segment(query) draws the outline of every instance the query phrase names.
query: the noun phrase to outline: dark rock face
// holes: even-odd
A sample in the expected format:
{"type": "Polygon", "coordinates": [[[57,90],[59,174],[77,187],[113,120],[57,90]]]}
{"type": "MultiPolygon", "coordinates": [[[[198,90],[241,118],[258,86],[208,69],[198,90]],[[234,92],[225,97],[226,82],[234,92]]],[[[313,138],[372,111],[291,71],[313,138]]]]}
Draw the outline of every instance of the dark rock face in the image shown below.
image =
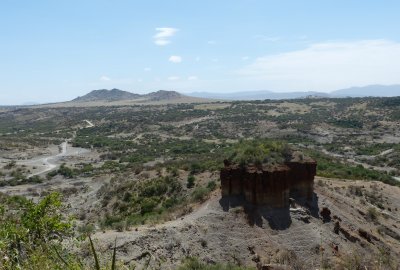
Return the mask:
{"type": "Polygon", "coordinates": [[[316,173],[316,162],[312,160],[302,162],[292,161],[282,165],[266,166],[259,167],[253,166],[240,167],[237,165],[232,165],[226,161],[225,166],[220,172],[221,186],[221,190],[222,196],[237,195],[244,195],[246,201],[256,205],[266,205],[276,208],[289,207],[289,197],[299,197],[311,200],[313,195],[314,177],[316,173]]]}
{"type": "Polygon", "coordinates": [[[325,207],[324,206],[320,213],[321,216],[324,222],[329,222],[331,219],[331,210],[330,212],[329,208],[325,207]]]}

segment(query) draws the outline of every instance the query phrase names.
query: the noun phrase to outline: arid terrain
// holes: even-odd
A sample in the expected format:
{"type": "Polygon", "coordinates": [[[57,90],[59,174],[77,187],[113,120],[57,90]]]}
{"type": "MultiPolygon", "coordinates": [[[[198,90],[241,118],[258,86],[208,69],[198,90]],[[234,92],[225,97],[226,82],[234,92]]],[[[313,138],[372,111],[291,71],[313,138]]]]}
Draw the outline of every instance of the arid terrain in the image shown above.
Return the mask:
{"type": "Polygon", "coordinates": [[[81,236],[80,241],[64,240],[65,248],[88,261],[92,260],[83,236],[90,234],[101,256],[101,261],[106,263],[111,257],[115,239],[117,262],[129,269],[176,269],[189,256],[207,264],[224,263],[261,269],[399,269],[400,250],[400,98],[310,98],[290,100],[236,101],[187,100],[182,97],[173,101],[154,100],[138,104],[132,103],[88,101],[88,106],[74,103],[27,107],[5,108],[0,113],[0,192],[8,196],[19,195],[37,202],[53,192],[62,193],[63,215],[73,217],[75,238],[81,236]],[[277,209],[266,206],[254,206],[235,196],[222,199],[220,188],[220,170],[236,150],[254,146],[263,146],[270,155],[266,157],[269,163],[279,159],[273,155],[283,145],[313,158],[317,163],[313,200],[308,205],[294,200],[289,208],[277,209]]]}

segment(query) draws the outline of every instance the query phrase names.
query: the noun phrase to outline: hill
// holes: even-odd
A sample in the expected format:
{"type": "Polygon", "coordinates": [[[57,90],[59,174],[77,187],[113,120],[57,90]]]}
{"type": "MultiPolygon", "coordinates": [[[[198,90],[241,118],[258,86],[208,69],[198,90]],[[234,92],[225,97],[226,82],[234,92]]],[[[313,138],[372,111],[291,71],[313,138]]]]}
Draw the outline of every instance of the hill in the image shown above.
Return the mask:
{"type": "Polygon", "coordinates": [[[354,87],[343,89],[335,90],[328,93],[316,91],[307,91],[285,92],[276,92],[267,90],[255,91],[248,91],[220,93],[216,92],[194,92],[189,94],[190,96],[204,98],[208,98],[230,100],[262,100],[269,99],[273,100],[286,99],[293,99],[306,98],[311,96],[316,97],[343,98],[341,97],[366,97],[370,96],[375,97],[391,97],[400,95],[400,85],[368,85],[370,86],[358,87],[354,87]]]}
{"type": "Polygon", "coordinates": [[[175,91],[160,90],[155,92],[150,93],[141,95],[113,88],[115,89],[110,90],[104,89],[98,90],[94,90],[85,95],[81,97],[78,97],[69,102],[112,102],[116,101],[137,100],[157,101],[178,99],[185,97],[179,93],[175,91]]]}
{"type": "Polygon", "coordinates": [[[113,101],[128,100],[140,98],[140,95],[121,90],[117,89],[113,88],[115,89],[108,90],[106,89],[94,90],[84,96],[78,97],[72,100],[72,102],[82,102],[103,101],[113,101]]]}
{"type": "Polygon", "coordinates": [[[144,97],[150,100],[154,101],[165,100],[178,99],[183,97],[183,95],[175,91],[171,91],[161,90],[158,91],[149,93],[141,96],[144,97]]]}
{"type": "Polygon", "coordinates": [[[194,92],[189,94],[190,96],[203,98],[207,98],[229,100],[260,100],[271,99],[275,100],[284,99],[294,99],[303,98],[311,96],[322,97],[330,97],[327,93],[308,91],[300,92],[284,92],[282,93],[265,90],[266,91],[252,91],[234,92],[222,93],[200,92],[194,92]]]}
{"type": "Polygon", "coordinates": [[[358,87],[353,87],[334,91],[329,94],[333,97],[359,97],[374,96],[387,97],[400,96],[400,85],[368,85],[370,86],[358,87]]]}

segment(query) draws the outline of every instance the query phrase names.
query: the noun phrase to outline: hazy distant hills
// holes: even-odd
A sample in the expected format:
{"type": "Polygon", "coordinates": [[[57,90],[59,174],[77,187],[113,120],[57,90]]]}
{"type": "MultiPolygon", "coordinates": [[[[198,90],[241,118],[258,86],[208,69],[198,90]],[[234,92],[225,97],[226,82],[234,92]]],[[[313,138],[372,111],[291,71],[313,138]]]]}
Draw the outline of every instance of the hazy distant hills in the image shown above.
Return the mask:
{"type": "Polygon", "coordinates": [[[217,99],[234,100],[254,100],[275,99],[290,99],[303,98],[311,96],[325,97],[329,97],[328,93],[312,92],[313,91],[307,92],[288,92],[282,93],[270,91],[250,91],[246,92],[241,92],[221,93],[199,92],[190,93],[189,95],[194,97],[205,98],[217,99]]]}
{"type": "Polygon", "coordinates": [[[390,85],[386,86],[380,85],[368,85],[370,86],[360,87],[355,87],[344,89],[334,91],[330,93],[331,98],[332,97],[355,97],[376,96],[383,97],[400,96],[400,85],[390,85]]]}
{"type": "Polygon", "coordinates": [[[314,91],[290,92],[258,91],[253,91],[231,92],[226,93],[220,92],[196,92],[184,94],[174,91],[161,90],[145,94],[138,94],[118,89],[107,90],[107,89],[94,90],[85,95],[76,98],[70,101],[38,105],[41,103],[34,102],[22,104],[25,106],[33,105],[34,106],[82,106],[123,105],[145,103],[181,103],[208,102],[218,100],[261,100],[270,99],[274,100],[285,99],[314,98],[332,98],[355,97],[385,97],[400,96],[400,85],[370,85],[362,87],[354,87],[343,89],[333,91],[329,93],[314,91]]]}
{"type": "Polygon", "coordinates": [[[333,91],[329,93],[319,92],[314,91],[292,92],[284,92],[262,91],[250,91],[223,93],[199,92],[195,92],[187,94],[194,97],[205,98],[217,99],[234,100],[253,100],[276,99],[291,99],[313,97],[326,97],[330,98],[353,97],[366,97],[368,96],[383,97],[400,96],[400,85],[391,85],[387,86],[381,85],[369,85],[371,86],[359,87],[355,87],[333,91]]]}
{"type": "Polygon", "coordinates": [[[359,87],[355,87],[333,91],[328,93],[314,91],[292,92],[257,91],[250,91],[223,93],[201,92],[195,92],[183,95],[175,91],[160,90],[146,94],[137,94],[117,89],[106,90],[106,89],[94,90],[83,96],[76,98],[69,102],[75,103],[94,102],[110,102],[134,100],[149,101],[168,101],[191,97],[204,99],[225,100],[240,100],[289,99],[293,99],[313,97],[330,98],[353,97],[382,96],[380,97],[400,96],[400,85],[391,85],[387,86],[379,85],[369,85],[371,86],[359,87]]]}
{"type": "Polygon", "coordinates": [[[141,95],[117,89],[113,89],[109,90],[105,89],[99,90],[94,90],[83,96],[75,98],[70,102],[108,102],[121,101],[141,99],[152,101],[169,100],[182,98],[180,97],[184,96],[177,92],[173,91],[160,90],[156,92],[152,92],[148,94],[141,95]]]}

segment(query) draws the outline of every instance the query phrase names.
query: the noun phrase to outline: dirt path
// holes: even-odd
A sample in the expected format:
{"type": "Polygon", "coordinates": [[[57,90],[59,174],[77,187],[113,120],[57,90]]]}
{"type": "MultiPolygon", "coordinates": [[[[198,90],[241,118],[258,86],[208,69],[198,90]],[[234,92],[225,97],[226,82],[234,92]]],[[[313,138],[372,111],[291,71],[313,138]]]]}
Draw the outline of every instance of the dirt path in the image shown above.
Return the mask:
{"type": "Polygon", "coordinates": [[[92,122],[88,120],[84,120],[87,124],[87,128],[90,128],[95,126],[92,122]]]}
{"type": "Polygon", "coordinates": [[[62,151],[57,154],[52,155],[43,157],[26,160],[18,161],[17,164],[22,165],[30,166],[33,168],[40,168],[39,170],[32,173],[27,178],[43,174],[50,171],[54,169],[62,163],[62,159],[69,156],[77,156],[85,153],[90,152],[90,150],[81,148],[73,147],[65,141],[58,148],[62,151]]]}
{"type": "MultiPolygon", "coordinates": [[[[28,160],[18,161],[17,163],[20,165],[27,165],[33,168],[41,168],[41,169],[32,173],[28,175],[28,178],[34,176],[43,174],[50,171],[54,169],[61,164],[64,157],[73,156],[78,156],[85,153],[90,152],[90,150],[82,148],[77,148],[68,144],[68,140],[59,145],[59,153],[54,155],[37,158],[33,158],[28,160]]],[[[87,124],[87,129],[95,126],[92,122],[88,120],[84,120],[87,124]]]]}
{"type": "Polygon", "coordinates": [[[61,148],[61,152],[58,154],[53,156],[47,157],[37,160],[31,161],[33,162],[37,161],[42,163],[45,167],[41,170],[32,174],[28,175],[28,178],[31,177],[45,173],[52,170],[58,166],[54,163],[56,159],[65,155],[67,151],[67,142],[63,142],[60,146],[61,148]]]}

